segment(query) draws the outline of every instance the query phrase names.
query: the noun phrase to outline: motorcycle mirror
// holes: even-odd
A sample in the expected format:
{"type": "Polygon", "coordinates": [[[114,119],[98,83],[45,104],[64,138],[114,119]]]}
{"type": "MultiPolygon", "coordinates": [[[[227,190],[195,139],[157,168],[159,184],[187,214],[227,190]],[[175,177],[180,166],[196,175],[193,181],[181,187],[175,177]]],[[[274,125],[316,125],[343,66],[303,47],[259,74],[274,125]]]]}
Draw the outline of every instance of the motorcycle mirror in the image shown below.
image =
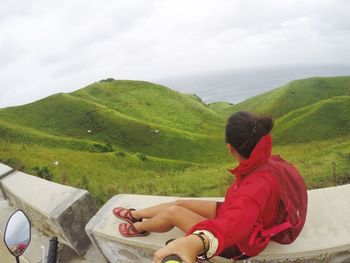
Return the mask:
{"type": "Polygon", "coordinates": [[[17,262],[19,262],[18,259],[24,252],[28,246],[30,242],[31,238],[31,228],[30,221],[22,210],[18,210],[12,214],[8,221],[6,225],[4,236],[4,241],[10,253],[16,257],[17,262]]]}

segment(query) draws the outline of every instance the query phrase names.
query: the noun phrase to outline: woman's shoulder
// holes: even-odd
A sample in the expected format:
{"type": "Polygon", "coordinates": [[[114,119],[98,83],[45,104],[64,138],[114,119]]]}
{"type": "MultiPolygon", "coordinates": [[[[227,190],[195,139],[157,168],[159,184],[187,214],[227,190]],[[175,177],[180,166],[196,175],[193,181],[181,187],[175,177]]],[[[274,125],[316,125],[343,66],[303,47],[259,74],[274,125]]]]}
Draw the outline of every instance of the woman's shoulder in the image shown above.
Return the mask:
{"type": "Polygon", "coordinates": [[[262,169],[264,170],[258,170],[253,172],[243,180],[243,184],[253,184],[258,186],[259,185],[262,187],[271,187],[273,184],[273,176],[271,171],[267,169],[262,169]]]}

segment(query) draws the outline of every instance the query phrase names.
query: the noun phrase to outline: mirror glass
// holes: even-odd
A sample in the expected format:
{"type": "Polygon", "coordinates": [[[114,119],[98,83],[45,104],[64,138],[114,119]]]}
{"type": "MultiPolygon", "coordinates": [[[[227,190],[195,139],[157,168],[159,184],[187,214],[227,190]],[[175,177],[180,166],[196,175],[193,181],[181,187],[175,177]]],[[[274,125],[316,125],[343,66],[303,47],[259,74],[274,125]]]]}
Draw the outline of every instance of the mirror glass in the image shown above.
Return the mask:
{"type": "Polygon", "coordinates": [[[17,257],[23,254],[30,242],[31,234],[31,230],[30,223],[26,215],[20,209],[13,214],[11,216],[8,221],[5,229],[4,240],[7,247],[12,254],[17,257]]]}

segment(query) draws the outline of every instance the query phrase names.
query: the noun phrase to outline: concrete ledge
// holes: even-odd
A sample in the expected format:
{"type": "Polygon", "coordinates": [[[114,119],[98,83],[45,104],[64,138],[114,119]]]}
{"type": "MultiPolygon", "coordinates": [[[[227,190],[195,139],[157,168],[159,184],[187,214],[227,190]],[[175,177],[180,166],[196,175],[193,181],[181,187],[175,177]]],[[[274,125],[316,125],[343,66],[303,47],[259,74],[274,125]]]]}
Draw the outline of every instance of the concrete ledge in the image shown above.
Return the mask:
{"type": "Polygon", "coordinates": [[[14,171],[14,169],[10,167],[0,163],[0,179],[5,175],[13,171],[14,171]]]}
{"type": "Polygon", "coordinates": [[[57,236],[59,240],[73,249],[79,254],[84,254],[89,246],[90,242],[84,230],[85,225],[97,210],[95,204],[87,191],[51,182],[20,172],[15,172],[3,178],[0,182],[5,194],[13,206],[23,210],[29,218],[32,224],[48,236],[57,236]]]}
{"type": "MultiPolygon", "coordinates": [[[[309,206],[307,222],[303,231],[299,238],[292,245],[282,245],[272,242],[265,251],[258,256],[250,259],[249,262],[324,262],[341,263],[350,262],[350,185],[327,188],[309,191],[309,206]]],[[[166,240],[183,235],[180,230],[174,229],[164,234],[152,233],[149,237],[125,238],[120,235],[118,231],[118,226],[122,221],[115,217],[112,213],[113,208],[118,206],[131,207],[138,209],[165,202],[173,201],[180,198],[174,197],[144,196],[140,195],[118,195],[109,200],[89,222],[85,229],[94,244],[106,258],[110,262],[137,263],[135,262],[147,263],[151,262],[154,251],[164,246],[166,240]]],[[[212,262],[231,262],[228,260],[217,257],[212,262]]],[[[205,198],[213,200],[220,200],[220,198],[205,198]]]]}
{"type": "MultiPolygon", "coordinates": [[[[10,167],[0,163],[0,180],[10,174],[14,172],[14,171],[15,170],[10,167]]],[[[4,191],[0,182],[0,199],[4,198],[4,191]]]]}

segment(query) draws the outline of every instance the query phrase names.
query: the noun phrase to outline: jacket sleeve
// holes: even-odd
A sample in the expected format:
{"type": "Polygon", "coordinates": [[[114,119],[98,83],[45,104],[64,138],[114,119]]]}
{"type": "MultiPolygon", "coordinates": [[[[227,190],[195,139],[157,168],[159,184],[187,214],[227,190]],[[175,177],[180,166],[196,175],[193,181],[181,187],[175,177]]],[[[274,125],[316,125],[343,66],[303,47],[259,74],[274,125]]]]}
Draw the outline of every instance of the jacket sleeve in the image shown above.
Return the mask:
{"type": "Polygon", "coordinates": [[[271,190],[270,186],[266,181],[258,179],[258,180],[241,186],[239,189],[228,194],[225,199],[225,203],[223,204],[222,211],[217,218],[203,221],[193,226],[186,234],[190,234],[197,230],[207,230],[214,234],[218,241],[219,245],[215,255],[219,255],[224,249],[240,243],[248,239],[253,229],[255,224],[261,216],[262,211],[266,205],[269,199],[271,190]]]}

